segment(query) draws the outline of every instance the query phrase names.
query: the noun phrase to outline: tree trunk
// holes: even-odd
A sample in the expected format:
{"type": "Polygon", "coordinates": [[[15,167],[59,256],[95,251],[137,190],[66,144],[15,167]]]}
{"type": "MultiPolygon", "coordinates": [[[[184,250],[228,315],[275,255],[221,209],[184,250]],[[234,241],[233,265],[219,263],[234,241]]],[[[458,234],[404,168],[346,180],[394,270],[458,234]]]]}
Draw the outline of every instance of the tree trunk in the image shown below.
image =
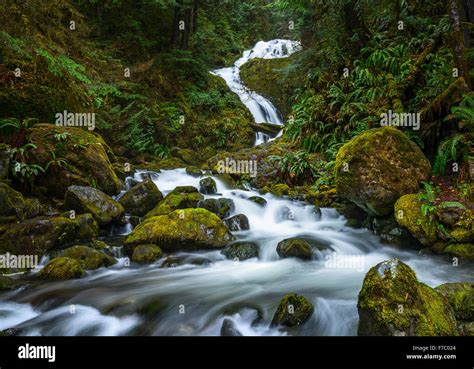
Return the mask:
{"type": "Polygon", "coordinates": [[[173,26],[172,34],[171,38],[170,43],[173,48],[176,46],[179,35],[180,8],[180,4],[177,0],[175,7],[174,6],[173,26]]]}
{"type": "Polygon", "coordinates": [[[185,18],[184,20],[185,24],[185,28],[183,32],[182,30],[181,49],[186,50],[189,48],[189,44],[190,32],[192,26],[191,22],[192,8],[187,8],[189,9],[185,9],[185,18]]]}
{"type": "Polygon", "coordinates": [[[199,0],[194,0],[194,4],[192,17],[193,19],[192,24],[192,28],[193,32],[195,32],[197,31],[198,23],[198,14],[199,4],[199,0]]]}
{"type": "Polygon", "coordinates": [[[464,36],[463,31],[461,25],[460,15],[457,0],[449,0],[448,7],[449,14],[451,21],[453,29],[452,36],[452,45],[454,54],[455,66],[459,72],[459,76],[464,78],[464,80],[468,83],[469,80],[468,75],[468,69],[466,60],[465,55],[464,36]]]}

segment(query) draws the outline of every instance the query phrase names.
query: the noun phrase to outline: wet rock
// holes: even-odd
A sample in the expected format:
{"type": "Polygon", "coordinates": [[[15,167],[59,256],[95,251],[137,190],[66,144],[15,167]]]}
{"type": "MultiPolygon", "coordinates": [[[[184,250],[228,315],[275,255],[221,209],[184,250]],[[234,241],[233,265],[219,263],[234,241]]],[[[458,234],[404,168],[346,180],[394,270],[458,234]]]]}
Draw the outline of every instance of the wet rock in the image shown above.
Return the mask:
{"type": "Polygon", "coordinates": [[[13,279],[9,277],[0,275],[0,291],[12,290],[17,287],[17,282],[13,279]]]}
{"type": "Polygon", "coordinates": [[[147,180],[130,189],[130,190],[119,199],[119,203],[123,206],[126,212],[132,215],[141,217],[146,215],[150,211],[163,199],[163,195],[152,181],[147,180]]]}
{"type": "Polygon", "coordinates": [[[204,199],[204,198],[198,191],[195,187],[189,186],[182,186],[176,188],[171,192],[154,208],[146,214],[145,219],[161,215],[166,215],[176,210],[192,208],[196,208],[198,206],[198,202],[204,199]]]}
{"type": "Polygon", "coordinates": [[[78,215],[75,219],[76,226],[75,239],[80,241],[92,239],[97,237],[99,233],[99,227],[92,214],[86,213],[88,214],[84,214],[78,215]]]}
{"type": "Polygon", "coordinates": [[[239,231],[248,230],[250,229],[249,220],[247,216],[243,214],[240,214],[224,220],[224,222],[231,232],[232,231],[239,231]]]}
{"type": "Polygon", "coordinates": [[[358,299],[359,324],[358,335],[363,336],[437,336],[444,335],[453,336],[458,334],[453,310],[439,292],[418,281],[413,270],[398,259],[392,259],[383,262],[370,269],[365,278],[358,299]]]}
{"type": "Polygon", "coordinates": [[[288,207],[287,206],[283,206],[278,209],[278,213],[275,216],[277,221],[280,222],[291,220],[291,221],[295,220],[295,216],[293,211],[288,207]]]}
{"type": "Polygon", "coordinates": [[[431,165],[418,146],[414,143],[401,131],[392,127],[383,127],[366,131],[351,140],[340,149],[337,155],[335,167],[335,179],[338,195],[351,201],[373,216],[386,216],[392,213],[395,202],[403,195],[417,192],[422,181],[427,181],[431,174],[431,165]]]}
{"type": "Polygon", "coordinates": [[[263,197],[257,196],[251,196],[253,197],[249,197],[248,200],[253,202],[263,207],[265,207],[267,205],[267,201],[263,197]]]}
{"type": "Polygon", "coordinates": [[[474,321],[474,283],[447,283],[440,286],[436,287],[436,290],[448,299],[449,303],[453,309],[456,319],[463,321],[474,321]]]}
{"type": "Polygon", "coordinates": [[[200,191],[201,193],[210,195],[211,194],[216,194],[217,192],[217,188],[216,183],[213,178],[209,177],[207,177],[200,180],[200,191]]]}
{"type": "Polygon", "coordinates": [[[465,243],[467,244],[451,244],[444,248],[443,253],[444,254],[463,258],[467,260],[474,260],[474,244],[470,243],[465,243]]]}
{"type": "Polygon", "coordinates": [[[8,177],[10,164],[11,148],[10,146],[3,143],[0,143],[0,179],[4,179],[8,177]]]}
{"type": "Polygon", "coordinates": [[[287,294],[280,302],[271,324],[273,326],[280,325],[289,327],[300,326],[310,319],[314,312],[314,305],[305,298],[304,296],[296,294],[287,294]]]}
{"type": "Polygon", "coordinates": [[[382,240],[386,243],[390,244],[399,248],[403,248],[420,249],[422,246],[418,240],[412,236],[410,232],[404,227],[399,225],[394,216],[386,218],[374,218],[372,222],[372,226],[375,234],[379,235],[382,240]]]}
{"type": "Polygon", "coordinates": [[[82,268],[89,270],[94,270],[103,267],[108,267],[118,262],[114,258],[95,249],[85,246],[73,246],[62,251],[60,256],[76,260],[81,264],[82,268]]]}
{"type": "Polygon", "coordinates": [[[152,263],[159,259],[163,256],[163,252],[159,246],[153,245],[140,245],[135,247],[133,251],[132,257],[132,261],[139,263],[152,263]]]}
{"type": "Polygon", "coordinates": [[[209,259],[204,257],[193,255],[192,256],[188,255],[177,255],[173,256],[167,256],[161,265],[162,268],[173,268],[188,264],[193,265],[199,266],[208,265],[213,262],[209,259]]]}
{"type": "Polygon", "coordinates": [[[0,225],[0,255],[8,252],[19,255],[43,255],[49,250],[66,244],[73,241],[75,237],[76,226],[75,221],[61,217],[57,217],[47,218],[41,217],[23,221],[19,223],[0,225]]]}
{"type": "Polygon", "coordinates": [[[222,219],[228,217],[235,207],[234,201],[231,199],[222,198],[216,199],[210,198],[212,199],[205,199],[198,202],[197,207],[205,209],[217,215],[222,219]]]}
{"type": "Polygon", "coordinates": [[[223,322],[220,333],[221,336],[243,336],[238,330],[232,320],[226,318],[223,322]]]}
{"type": "Polygon", "coordinates": [[[97,189],[90,187],[72,186],[67,189],[65,197],[65,208],[76,211],[79,214],[91,213],[100,226],[105,226],[120,219],[124,213],[124,209],[122,205],[114,200],[103,192],[97,189]]]}
{"type": "Polygon", "coordinates": [[[23,216],[25,205],[25,201],[22,194],[12,189],[11,187],[4,183],[0,182],[0,216],[13,216],[20,220],[23,216]]]}
{"type": "Polygon", "coordinates": [[[198,208],[196,209],[188,209],[178,210],[166,215],[149,218],[135,228],[132,232],[125,240],[124,244],[127,248],[142,244],[156,244],[166,251],[183,250],[210,249],[222,248],[235,239],[220,218],[205,209],[198,208]]]}
{"type": "Polygon", "coordinates": [[[252,242],[237,242],[228,246],[220,252],[227,258],[232,260],[236,260],[243,261],[252,258],[259,258],[259,248],[257,244],[252,242]]]}
{"type": "Polygon", "coordinates": [[[196,178],[201,177],[203,173],[202,172],[198,167],[190,166],[191,167],[186,167],[186,172],[187,174],[196,178]]]}
{"type": "Polygon", "coordinates": [[[70,258],[64,257],[58,257],[48,262],[39,273],[39,277],[46,279],[63,280],[79,278],[83,277],[85,273],[79,261],[70,258]]]}
{"type": "Polygon", "coordinates": [[[313,254],[311,246],[307,241],[301,238],[291,238],[282,241],[278,243],[277,247],[277,251],[278,255],[282,258],[294,257],[305,260],[310,260],[313,254]]]}

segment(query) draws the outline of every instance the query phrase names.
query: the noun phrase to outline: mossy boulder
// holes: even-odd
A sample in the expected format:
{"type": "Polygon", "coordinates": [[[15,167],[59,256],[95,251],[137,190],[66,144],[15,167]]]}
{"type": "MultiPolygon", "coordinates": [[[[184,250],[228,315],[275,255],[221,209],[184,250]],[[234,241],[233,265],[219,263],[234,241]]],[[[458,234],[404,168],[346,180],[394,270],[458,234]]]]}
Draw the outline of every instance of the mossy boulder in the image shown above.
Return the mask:
{"type": "Polygon", "coordinates": [[[11,148],[8,144],[0,143],[0,179],[4,179],[8,177],[9,170],[10,166],[11,148]]]}
{"type": "Polygon", "coordinates": [[[158,216],[146,219],[143,223],[139,224],[125,240],[124,244],[127,249],[142,244],[156,244],[166,251],[183,250],[210,249],[217,249],[222,248],[235,239],[222,221],[218,216],[204,209],[198,208],[196,209],[188,209],[178,210],[166,215],[158,216]]]}
{"type": "Polygon", "coordinates": [[[463,321],[474,321],[474,283],[447,283],[437,287],[435,289],[447,298],[454,311],[456,319],[463,321]]]}
{"type": "Polygon", "coordinates": [[[228,246],[220,252],[227,258],[233,260],[237,260],[242,261],[253,258],[259,258],[259,248],[257,244],[252,242],[237,242],[228,246]]]}
{"type": "Polygon", "coordinates": [[[363,336],[454,336],[458,334],[454,313],[444,297],[437,291],[422,283],[418,282],[416,275],[410,267],[396,258],[383,262],[370,269],[365,278],[358,299],[359,324],[358,329],[358,335],[363,336]]]}
{"type": "Polygon", "coordinates": [[[443,253],[443,254],[452,255],[450,256],[460,257],[469,260],[474,260],[474,244],[470,243],[465,243],[467,244],[451,244],[444,248],[443,253]]]}
{"type": "Polygon", "coordinates": [[[253,196],[246,199],[262,207],[265,207],[267,204],[267,200],[265,198],[258,196],[253,196]]]}
{"type": "Polygon", "coordinates": [[[9,277],[0,275],[0,292],[14,289],[17,285],[17,282],[13,279],[9,277]]]}
{"type": "Polygon", "coordinates": [[[205,199],[198,202],[197,207],[205,209],[212,212],[217,215],[222,219],[228,217],[235,207],[235,205],[232,199],[221,198],[217,199],[212,198],[210,199],[205,199]]]}
{"type": "Polygon", "coordinates": [[[243,214],[239,214],[234,216],[227,219],[224,219],[224,222],[231,232],[232,231],[240,231],[249,230],[250,228],[249,220],[247,216],[243,214]]]}
{"type": "Polygon", "coordinates": [[[79,261],[66,257],[58,257],[50,261],[43,267],[39,273],[39,277],[46,279],[65,280],[79,278],[83,277],[85,273],[79,261]]]}
{"type": "Polygon", "coordinates": [[[197,178],[202,176],[202,171],[197,167],[193,166],[189,166],[185,168],[186,173],[191,176],[197,178]]]}
{"type": "Polygon", "coordinates": [[[90,247],[77,245],[66,249],[61,252],[61,257],[71,258],[78,261],[84,269],[91,270],[98,269],[98,268],[111,266],[117,262],[114,258],[97,250],[90,247]]]}
{"type": "Polygon", "coordinates": [[[126,212],[132,215],[143,217],[150,211],[163,199],[163,195],[151,180],[147,180],[130,189],[130,190],[119,199],[119,203],[123,206],[126,212]]]}
{"type": "Polygon", "coordinates": [[[276,249],[279,256],[282,258],[294,257],[305,260],[310,260],[312,257],[312,250],[311,246],[305,239],[299,238],[290,238],[279,242],[276,249]]]}
{"type": "Polygon", "coordinates": [[[50,163],[53,158],[51,152],[55,153],[56,158],[64,159],[67,164],[60,166],[51,166],[47,173],[38,177],[38,183],[48,189],[48,195],[62,198],[70,186],[94,186],[112,196],[119,193],[123,185],[115,173],[112,163],[116,161],[114,154],[101,137],[84,129],[61,127],[49,124],[39,124],[28,130],[26,139],[37,146],[33,151],[31,157],[44,168],[50,163]],[[59,139],[57,135],[63,135],[64,139],[59,139]]]}
{"type": "Polygon", "coordinates": [[[183,187],[177,187],[171,192],[160,202],[150,211],[146,214],[145,219],[148,219],[156,216],[165,215],[170,213],[176,210],[192,208],[196,208],[199,201],[203,200],[204,198],[195,187],[189,186],[185,186],[183,187]]]}
{"type": "Polygon", "coordinates": [[[93,216],[100,226],[105,226],[121,218],[124,213],[124,209],[122,205],[98,189],[90,187],[78,186],[72,186],[67,189],[65,197],[65,203],[64,205],[67,209],[72,210],[79,214],[89,213],[93,216]]]}
{"type": "Polygon", "coordinates": [[[208,177],[201,179],[199,183],[200,185],[200,192],[204,194],[208,194],[208,195],[217,193],[217,187],[216,183],[212,177],[208,177]]]}
{"type": "Polygon", "coordinates": [[[289,327],[300,326],[310,319],[314,312],[314,305],[303,296],[296,294],[288,294],[281,300],[271,323],[272,326],[280,325],[289,327]]]}
{"type": "Polygon", "coordinates": [[[398,223],[409,231],[413,237],[419,241],[422,245],[427,246],[434,244],[437,239],[437,232],[436,225],[433,220],[423,214],[421,210],[421,205],[418,195],[414,194],[401,196],[395,204],[395,218],[398,223]]]}
{"type": "Polygon", "coordinates": [[[25,219],[29,219],[37,217],[45,214],[47,210],[45,206],[41,203],[39,199],[35,198],[26,198],[25,200],[25,204],[23,214],[23,218],[25,219]]]}
{"type": "Polygon", "coordinates": [[[99,226],[92,214],[86,213],[88,214],[83,214],[76,216],[75,221],[76,226],[75,239],[80,241],[93,239],[99,235],[99,226]]]}
{"type": "Polygon", "coordinates": [[[13,254],[32,255],[42,255],[52,248],[59,247],[75,240],[76,223],[72,220],[61,217],[54,217],[50,218],[38,217],[18,223],[2,225],[0,227],[0,255],[9,252],[13,254]]]}
{"type": "Polygon", "coordinates": [[[0,216],[14,216],[18,219],[22,219],[25,208],[25,201],[23,196],[20,192],[16,191],[6,184],[1,182],[0,183],[0,216]]]}
{"type": "Polygon", "coordinates": [[[406,194],[415,193],[419,190],[421,182],[429,180],[431,173],[431,165],[418,146],[413,142],[401,131],[392,127],[384,127],[369,130],[357,136],[342,147],[337,154],[335,169],[335,179],[338,195],[353,202],[371,215],[378,216],[385,216],[392,213],[395,202],[402,196],[406,194]]]}
{"type": "Polygon", "coordinates": [[[163,252],[159,246],[153,245],[140,245],[135,247],[133,251],[132,257],[132,261],[139,263],[152,263],[159,259],[163,256],[163,252]]]}

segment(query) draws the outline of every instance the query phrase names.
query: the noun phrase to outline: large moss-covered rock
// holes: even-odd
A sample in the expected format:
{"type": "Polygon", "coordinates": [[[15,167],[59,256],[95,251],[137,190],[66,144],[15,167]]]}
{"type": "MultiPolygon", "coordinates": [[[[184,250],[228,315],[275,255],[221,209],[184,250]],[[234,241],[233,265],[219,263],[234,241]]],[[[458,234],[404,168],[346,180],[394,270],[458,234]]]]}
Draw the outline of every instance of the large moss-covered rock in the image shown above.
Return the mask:
{"type": "Polygon", "coordinates": [[[222,198],[216,199],[212,198],[210,199],[205,199],[198,202],[197,207],[205,209],[214,213],[222,219],[228,217],[235,207],[234,201],[231,199],[222,198]]]}
{"type": "Polygon", "coordinates": [[[144,216],[156,206],[163,199],[163,195],[156,186],[151,180],[147,180],[130,189],[130,190],[119,199],[120,205],[121,203],[126,212],[132,215],[140,216],[144,216]]]}
{"type": "Polygon", "coordinates": [[[74,210],[77,214],[91,213],[100,226],[104,226],[119,219],[124,213],[124,209],[122,205],[114,200],[103,192],[95,188],[80,186],[72,186],[67,189],[65,197],[65,207],[70,210],[74,210]]]}
{"type": "Polygon", "coordinates": [[[45,218],[41,217],[24,221],[20,223],[9,224],[0,226],[0,254],[8,252],[13,254],[34,255],[42,255],[52,248],[61,246],[73,241],[75,237],[76,223],[72,220],[60,217],[45,218]]]}
{"type": "Polygon", "coordinates": [[[418,281],[413,270],[398,259],[392,259],[381,263],[370,269],[365,278],[358,299],[359,322],[358,333],[361,336],[451,336],[457,335],[457,328],[453,310],[441,294],[428,286],[418,281]]]}
{"type": "Polygon", "coordinates": [[[146,214],[145,219],[161,215],[165,215],[179,209],[196,208],[199,201],[203,200],[204,198],[198,191],[195,187],[189,186],[183,187],[177,187],[171,192],[155,207],[150,211],[146,214]]]}
{"type": "Polygon", "coordinates": [[[278,243],[277,248],[277,252],[279,256],[283,258],[294,257],[299,258],[305,260],[310,260],[312,257],[312,251],[311,246],[305,239],[299,238],[289,238],[291,239],[286,239],[278,243]]]}
{"type": "Polygon", "coordinates": [[[64,257],[58,257],[48,262],[39,273],[39,277],[46,279],[63,280],[79,278],[83,277],[85,273],[79,261],[70,258],[64,257]]]}
{"type": "Polygon", "coordinates": [[[76,230],[75,235],[75,239],[79,241],[85,240],[89,240],[95,238],[99,235],[99,226],[92,214],[86,213],[88,214],[82,214],[75,217],[76,230]]]}
{"type": "Polygon", "coordinates": [[[314,311],[314,305],[303,296],[296,294],[288,294],[281,300],[273,318],[271,325],[273,326],[278,325],[289,326],[287,327],[299,326],[303,324],[313,315],[314,311]]]}
{"type": "Polygon", "coordinates": [[[422,245],[429,246],[436,242],[437,236],[436,224],[429,217],[424,215],[421,210],[421,205],[418,195],[414,194],[409,194],[401,197],[395,204],[395,218],[398,223],[409,231],[413,237],[419,241],[422,245]]]}
{"type": "Polygon", "coordinates": [[[421,182],[429,179],[431,172],[431,167],[429,162],[417,145],[406,137],[404,133],[394,127],[383,127],[369,130],[352,139],[340,149],[337,155],[335,167],[335,179],[338,195],[352,201],[371,215],[380,216],[388,215],[393,212],[393,205],[403,195],[418,192],[421,182]]]}
{"type": "Polygon", "coordinates": [[[154,244],[160,246],[163,250],[170,251],[177,250],[214,249],[222,248],[235,239],[220,218],[214,214],[204,209],[199,208],[197,209],[188,209],[178,210],[166,215],[149,218],[135,228],[131,234],[126,239],[124,244],[128,248],[142,244],[154,244]]]}
{"type": "Polygon", "coordinates": [[[132,261],[139,263],[152,263],[159,259],[163,256],[163,252],[159,246],[153,245],[140,245],[135,247],[133,251],[132,257],[132,261]]]}
{"type": "Polygon", "coordinates": [[[436,290],[448,298],[448,300],[454,311],[456,319],[463,321],[474,321],[474,283],[447,283],[437,287],[436,290]]]}
{"type": "Polygon", "coordinates": [[[474,260],[474,244],[470,243],[465,243],[467,244],[453,244],[449,245],[442,250],[443,254],[452,255],[450,256],[460,257],[469,260],[474,260]]]}
{"type": "Polygon", "coordinates": [[[38,177],[39,184],[47,188],[50,195],[62,198],[69,187],[74,185],[83,186],[95,186],[109,195],[118,194],[123,185],[115,173],[112,163],[116,160],[114,154],[101,137],[84,129],[60,127],[49,124],[39,124],[28,130],[27,135],[28,141],[38,146],[33,151],[31,157],[44,168],[50,163],[53,158],[51,153],[54,152],[56,158],[66,160],[65,164],[60,166],[50,165],[46,174],[38,177]]]}
{"type": "Polygon", "coordinates": [[[253,258],[259,258],[259,248],[257,244],[252,242],[237,242],[228,246],[220,252],[229,259],[242,261],[253,258]]]}
{"type": "Polygon", "coordinates": [[[114,258],[90,247],[78,245],[68,248],[61,252],[61,256],[73,259],[78,261],[84,269],[91,270],[97,269],[101,267],[107,267],[112,265],[117,262],[114,258]]]}
{"type": "Polygon", "coordinates": [[[25,201],[22,194],[12,189],[11,187],[4,183],[0,182],[0,216],[14,216],[20,219],[23,217],[23,213],[25,208],[25,201]]]}
{"type": "Polygon", "coordinates": [[[7,178],[9,172],[10,160],[11,152],[11,148],[8,144],[0,143],[0,179],[4,179],[7,178]]]}

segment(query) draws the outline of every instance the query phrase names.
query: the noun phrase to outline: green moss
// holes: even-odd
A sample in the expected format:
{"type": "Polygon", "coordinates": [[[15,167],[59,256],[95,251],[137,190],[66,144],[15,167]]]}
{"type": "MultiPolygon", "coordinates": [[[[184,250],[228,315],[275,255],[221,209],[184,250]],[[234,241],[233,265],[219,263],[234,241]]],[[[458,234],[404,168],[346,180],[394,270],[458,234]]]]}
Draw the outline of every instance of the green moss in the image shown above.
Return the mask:
{"type": "Polygon", "coordinates": [[[146,219],[143,223],[139,224],[127,238],[124,243],[125,247],[129,249],[141,244],[155,244],[159,246],[164,250],[170,250],[185,249],[189,250],[198,249],[206,249],[221,248],[225,246],[234,239],[234,238],[220,218],[207,210],[198,208],[199,209],[188,209],[178,210],[166,215],[158,216],[146,219]]]}
{"type": "Polygon", "coordinates": [[[146,215],[150,211],[163,199],[163,195],[152,181],[148,180],[137,185],[132,188],[125,194],[121,197],[119,201],[125,209],[127,213],[141,217],[146,215]]]}
{"type": "Polygon", "coordinates": [[[78,261],[84,269],[91,270],[97,269],[101,267],[107,267],[112,265],[118,262],[112,257],[94,249],[86,246],[74,246],[69,248],[68,248],[61,252],[62,257],[70,258],[78,261]]]}
{"type": "Polygon", "coordinates": [[[99,232],[99,226],[92,215],[93,214],[80,214],[75,219],[76,226],[75,239],[80,241],[92,239],[98,236],[99,232]]]}
{"type": "Polygon", "coordinates": [[[70,258],[64,257],[58,257],[48,262],[39,273],[39,277],[46,279],[64,280],[78,278],[84,277],[85,273],[80,263],[76,260],[70,258]]]}
{"type": "Polygon", "coordinates": [[[398,198],[406,194],[418,192],[421,181],[425,181],[430,177],[431,169],[430,163],[416,144],[409,140],[404,133],[392,127],[385,127],[368,130],[359,135],[340,148],[336,158],[335,169],[335,182],[339,196],[346,198],[356,204],[371,215],[382,216],[389,215],[393,210],[393,206],[398,198]]]}
{"type": "Polygon", "coordinates": [[[283,258],[294,257],[306,260],[310,260],[312,257],[312,251],[311,246],[308,242],[303,239],[299,238],[291,238],[282,241],[278,243],[277,250],[278,255],[283,258]]]}
{"type": "Polygon", "coordinates": [[[148,219],[156,216],[168,214],[176,210],[182,209],[193,208],[197,207],[198,202],[205,198],[193,187],[189,188],[181,188],[178,187],[167,195],[158,205],[146,214],[145,219],[148,219]]]}
{"type": "Polygon", "coordinates": [[[455,313],[456,319],[463,321],[474,321],[474,283],[446,283],[436,288],[437,291],[446,296],[455,313]]]}
{"type": "Polygon", "coordinates": [[[434,244],[437,239],[437,235],[436,224],[431,221],[429,217],[422,214],[421,209],[421,203],[419,202],[418,195],[413,194],[402,196],[395,204],[395,219],[400,225],[408,229],[412,236],[418,240],[422,245],[427,246],[434,244]]]}
{"type": "Polygon", "coordinates": [[[258,245],[252,242],[237,242],[230,245],[220,252],[229,259],[243,261],[252,258],[259,258],[259,249],[258,245]]]}
{"type": "Polygon", "coordinates": [[[23,215],[24,210],[25,206],[25,201],[22,194],[12,189],[11,187],[4,183],[0,182],[0,216],[14,216],[20,219],[23,215]]]}
{"type": "Polygon", "coordinates": [[[470,260],[474,260],[474,244],[470,243],[465,243],[467,244],[452,244],[444,248],[443,253],[446,254],[458,257],[461,257],[470,260]]]}
{"type": "Polygon", "coordinates": [[[314,311],[314,307],[312,303],[307,300],[304,296],[296,294],[288,294],[281,300],[273,318],[271,325],[281,325],[291,327],[295,326],[299,326],[303,324],[313,315],[314,311]]]}
{"type": "Polygon", "coordinates": [[[140,245],[135,247],[133,251],[132,257],[132,261],[139,263],[152,263],[159,259],[163,256],[163,252],[159,246],[153,245],[140,245]]]}

